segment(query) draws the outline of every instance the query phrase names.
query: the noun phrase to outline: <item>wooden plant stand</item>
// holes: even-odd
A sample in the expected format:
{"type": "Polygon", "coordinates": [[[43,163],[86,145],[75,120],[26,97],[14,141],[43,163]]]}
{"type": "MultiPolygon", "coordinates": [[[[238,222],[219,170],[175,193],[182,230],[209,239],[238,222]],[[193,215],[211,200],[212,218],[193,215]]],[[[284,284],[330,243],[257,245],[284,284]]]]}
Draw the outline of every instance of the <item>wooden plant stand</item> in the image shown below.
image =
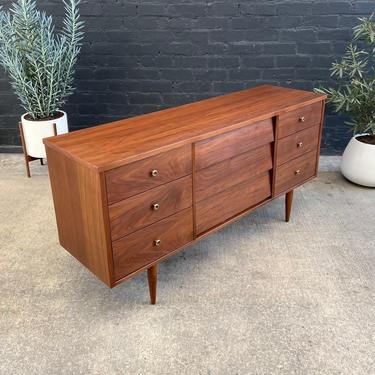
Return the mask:
{"type": "MultiPolygon", "coordinates": [[[[39,160],[41,165],[44,165],[43,158],[38,158],[28,155],[26,145],[23,129],[22,123],[20,121],[18,125],[19,129],[22,147],[25,161],[26,173],[28,178],[32,177],[31,176],[29,163],[32,161],[39,160]]],[[[54,135],[56,136],[57,134],[56,124],[53,124],[54,135]]]]}

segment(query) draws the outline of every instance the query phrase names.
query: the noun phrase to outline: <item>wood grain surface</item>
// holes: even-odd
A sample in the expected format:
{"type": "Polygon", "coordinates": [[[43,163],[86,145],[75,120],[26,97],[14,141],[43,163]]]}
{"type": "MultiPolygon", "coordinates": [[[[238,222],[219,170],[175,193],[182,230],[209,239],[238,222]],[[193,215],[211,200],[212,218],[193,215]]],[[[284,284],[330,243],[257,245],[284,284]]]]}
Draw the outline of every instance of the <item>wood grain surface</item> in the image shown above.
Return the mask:
{"type": "Polygon", "coordinates": [[[192,210],[189,208],[145,228],[131,234],[113,243],[114,273],[116,281],[117,280],[153,262],[161,257],[193,240],[193,231],[192,210]],[[158,247],[154,242],[160,239],[160,244],[158,247]]]}
{"type": "Polygon", "coordinates": [[[274,139],[272,118],[269,118],[252,125],[217,136],[197,143],[195,146],[195,166],[196,170],[199,170],[253,149],[265,144],[272,142],[274,139]]]}
{"type": "Polygon", "coordinates": [[[316,164],[316,156],[317,150],[314,150],[297,158],[278,167],[276,171],[275,190],[275,194],[277,195],[285,191],[285,192],[304,182],[315,174],[316,164]]]}
{"type": "Polygon", "coordinates": [[[277,160],[277,165],[280,165],[286,162],[313,150],[317,150],[319,140],[320,128],[318,123],[316,125],[288,136],[278,141],[278,146],[277,151],[278,155],[277,160]]]}
{"type": "Polygon", "coordinates": [[[108,286],[112,286],[112,261],[107,211],[105,197],[102,188],[101,175],[66,157],[62,154],[46,146],[49,173],[52,191],[60,244],[108,286]]]}
{"type": "Polygon", "coordinates": [[[159,154],[151,158],[147,158],[143,160],[120,167],[107,172],[106,177],[108,200],[110,204],[137,194],[192,173],[191,145],[187,145],[164,153],[159,154]],[[151,172],[157,171],[155,177],[151,172]]]}
{"type": "Polygon", "coordinates": [[[224,222],[234,216],[271,196],[271,187],[270,174],[268,171],[267,173],[234,186],[226,190],[207,199],[197,203],[196,210],[196,230],[198,234],[200,234],[224,222]]]}
{"type": "Polygon", "coordinates": [[[109,211],[112,240],[120,239],[119,238],[162,219],[184,209],[192,206],[192,179],[190,175],[177,180],[150,190],[143,193],[114,204],[109,207],[109,211]]]}
{"type": "Polygon", "coordinates": [[[299,131],[315,125],[319,125],[321,121],[321,110],[322,112],[321,102],[317,102],[310,105],[306,105],[302,107],[286,113],[280,114],[279,121],[278,137],[282,138],[299,131]]]}
{"type": "Polygon", "coordinates": [[[68,157],[75,159],[91,168],[99,170],[107,170],[157,154],[184,144],[189,144],[272,117],[308,104],[324,100],[326,96],[305,91],[266,85],[250,89],[178,107],[114,122],[109,124],[73,132],[44,140],[45,144],[58,149],[68,157]]]}
{"type": "Polygon", "coordinates": [[[262,146],[201,170],[196,173],[195,181],[196,202],[200,201],[240,183],[248,180],[271,169],[272,169],[272,144],[267,144],[262,146]]]}

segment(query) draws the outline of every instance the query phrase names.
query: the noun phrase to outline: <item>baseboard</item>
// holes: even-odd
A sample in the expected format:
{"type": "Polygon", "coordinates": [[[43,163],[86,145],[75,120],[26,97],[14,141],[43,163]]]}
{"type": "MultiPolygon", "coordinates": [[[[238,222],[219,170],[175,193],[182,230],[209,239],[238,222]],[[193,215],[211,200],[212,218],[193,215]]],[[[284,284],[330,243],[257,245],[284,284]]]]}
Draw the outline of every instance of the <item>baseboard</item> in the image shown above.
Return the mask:
{"type": "Polygon", "coordinates": [[[23,151],[21,146],[12,146],[0,145],[0,153],[22,153],[23,151]]]}

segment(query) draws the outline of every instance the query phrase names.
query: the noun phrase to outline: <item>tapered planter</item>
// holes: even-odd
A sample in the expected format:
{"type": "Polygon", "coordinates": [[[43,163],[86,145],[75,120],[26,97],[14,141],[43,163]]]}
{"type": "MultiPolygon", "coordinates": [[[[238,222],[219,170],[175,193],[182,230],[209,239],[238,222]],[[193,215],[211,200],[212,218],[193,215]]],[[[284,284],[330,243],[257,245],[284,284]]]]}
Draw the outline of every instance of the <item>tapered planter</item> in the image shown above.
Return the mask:
{"type": "Polygon", "coordinates": [[[369,187],[375,187],[375,145],[362,142],[356,139],[362,135],[356,135],[351,139],[344,152],[341,167],[342,174],[349,180],[357,184],[369,187]]]}
{"type": "Polygon", "coordinates": [[[56,128],[57,134],[61,134],[68,133],[68,127],[67,116],[65,112],[60,111],[60,117],[54,119],[43,121],[33,121],[26,118],[28,114],[24,114],[21,118],[26,150],[28,155],[37,158],[46,158],[46,153],[45,148],[43,143],[43,139],[47,137],[54,136],[54,128],[53,124],[56,124],[56,128]]]}

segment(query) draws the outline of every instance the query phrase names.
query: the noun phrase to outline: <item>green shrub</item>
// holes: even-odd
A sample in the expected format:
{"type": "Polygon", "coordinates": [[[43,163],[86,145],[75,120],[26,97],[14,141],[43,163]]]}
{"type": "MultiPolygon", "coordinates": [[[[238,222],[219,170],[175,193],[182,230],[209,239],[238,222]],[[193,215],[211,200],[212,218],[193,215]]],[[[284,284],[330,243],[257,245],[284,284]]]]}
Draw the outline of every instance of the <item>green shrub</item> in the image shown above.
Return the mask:
{"type": "Polygon", "coordinates": [[[338,79],[339,83],[339,89],[329,88],[324,88],[316,89],[317,92],[328,94],[328,102],[332,104],[336,112],[345,114],[351,117],[351,121],[346,123],[351,125],[355,134],[367,132],[371,134],[375,134],[375,73],[374,69],[375,47],[375,23],[371,17],[367,18],[359,18],[360,22],[353,30],[353,40],[349,45],[345,54],[341,61],[333,63],[331,68],[332,76],[338,79]]]}
{"type": "Polygon", "coordinates": [[[74,69],[81,47],[83,23],[80,19],[78,8],[80,0],[63,0],[66,12],[61,33],[56,33],[52,17],[36,9],[36,2],[32,0],[19,0],[13,3],[9,11],[4,11],[0,6],[0,63],[9,74],[12,86],[22,106],[31,117],[36,120],[55,117],[57,112],[66,101],[68,96],[73,92],[73,83],[74,69]]]}

